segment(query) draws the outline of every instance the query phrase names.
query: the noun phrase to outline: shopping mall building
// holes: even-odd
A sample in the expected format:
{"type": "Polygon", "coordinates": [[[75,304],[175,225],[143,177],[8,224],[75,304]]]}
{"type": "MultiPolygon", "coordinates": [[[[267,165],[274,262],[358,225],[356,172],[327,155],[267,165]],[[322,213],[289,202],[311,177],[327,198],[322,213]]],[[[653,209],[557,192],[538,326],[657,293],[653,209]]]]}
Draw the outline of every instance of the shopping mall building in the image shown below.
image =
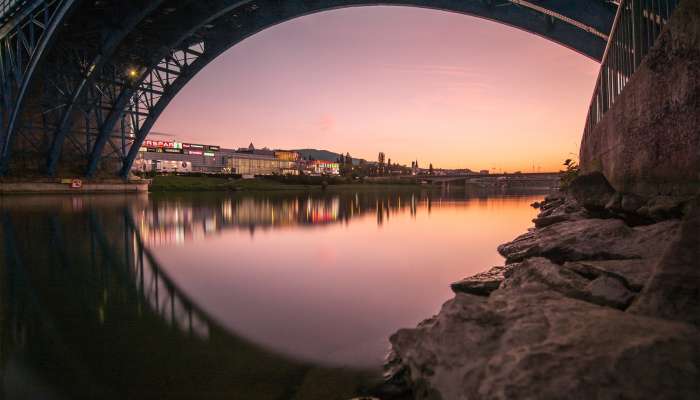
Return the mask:
{"type": "Polygon", "coordinates": [[[141,172],[165,172],[227,174],[238,174],[251,177],[258,175],[298,175],[300,170],[313,175],[338,175],[338,164],[330,161],[315,161],[309,162],[302,160],[298,152],[284,150],[256,149],[252,143],[247,147],[236,149],[226,149],[216,145],[210,145],[180,142],[171,136],[160,134],[151,134],[141,148],[131,170],[141,172]]]}

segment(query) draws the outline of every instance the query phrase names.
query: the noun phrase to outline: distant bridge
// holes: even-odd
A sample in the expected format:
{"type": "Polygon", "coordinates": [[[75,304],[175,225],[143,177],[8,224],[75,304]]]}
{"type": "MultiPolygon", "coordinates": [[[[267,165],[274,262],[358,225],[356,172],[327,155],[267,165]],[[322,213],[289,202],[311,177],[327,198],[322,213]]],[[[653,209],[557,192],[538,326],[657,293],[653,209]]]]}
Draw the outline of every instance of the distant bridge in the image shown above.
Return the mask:
{"type": "Polygon", "coordinates": [[[463,184],[466,186],[481,188],[496,188],[509,189],[520,188],[543,189],[553,189],[559,187],[560,175],[557,173],[518,173],[516,174],[467,174],[445,175],[419,175],[410,178],[427,182],[431,184],[439,184],[446,188],[453,184],[463,184]]]}
{"type": "Polygon", "coordinates": [[[544,0],[159,0],[0,0],[0,176],[34,177],[77,176],[127,176],[142,143],[167,105],[191,79],[220,54],[249,36],[276,24],[311,13],[351,6],[394,5],[423,7],[471,15],[515,27],[555,42],[603,63],[589,118],[594,125],[610,105],[667,20],[676,1],[544,0]],[[615,24],[621,14],[633,16],[631,23],[615,24]]]}

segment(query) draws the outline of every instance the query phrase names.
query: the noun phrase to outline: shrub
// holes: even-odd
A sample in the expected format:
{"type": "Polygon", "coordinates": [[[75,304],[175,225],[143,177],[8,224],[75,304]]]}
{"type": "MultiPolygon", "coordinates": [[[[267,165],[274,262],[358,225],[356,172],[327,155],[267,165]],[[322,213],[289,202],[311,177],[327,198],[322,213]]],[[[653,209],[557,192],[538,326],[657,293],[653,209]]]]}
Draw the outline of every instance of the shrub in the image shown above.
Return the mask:
{"type": "Polygon", "coordinates": [[[579,174],[579,165],[571,159],[566,159],[563,164],[567,169],[560,171],[560,187],[562,190],[568,188],[571,183],[579,174]]]}

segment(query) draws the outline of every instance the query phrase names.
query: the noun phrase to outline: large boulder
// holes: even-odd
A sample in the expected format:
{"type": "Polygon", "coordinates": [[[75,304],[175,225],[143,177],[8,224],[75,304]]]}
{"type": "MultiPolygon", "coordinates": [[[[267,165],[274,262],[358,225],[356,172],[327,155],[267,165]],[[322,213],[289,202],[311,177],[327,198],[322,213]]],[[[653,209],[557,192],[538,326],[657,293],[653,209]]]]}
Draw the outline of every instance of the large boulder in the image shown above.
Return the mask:
{"type": "Polygon", "coordinates": [[[617,219],[584,219],[555,224],[528,232],[520,236],[513,241],[498,246],[498,252],[505,257],[508,263],[519,262],[530,257],[542,256],[558,263],[583,260],[615,260],[649,258],[658,258],[676,234],[679,224],[679,220],[670,220],[651,225],[630,227],[623,221],[617,219]]]}
{"type": "Polygon", "coordinates": [[[644,317],[568,297],[536,279],[531,280],[519,274],[521,267],[488,297],[460,293],[444,304],[439,314],[413,329],[402,329],[390,338],[402,375],[409,381],[417,399],[461,400],[466,399],[621,399],[654,399],[658,398],[695,399],[700,391],[700,332],[695,326],[679,322],[644,317]],[[508,281],[520,279],[520,283],[508,281]]]}
{"type": "Polygon", "coordinates": [[[494,266],[489,270],[460,280],[451,284],[451,289],[456,293],[468,293],[476,295],[488,296],[492,291],[496,290],[505,278],[505,273],[513,268],[516,264],[512,264],[504,266],[494,266]]]}
{"type": "Polygon", "coordinates": [[[574,200],[568,200],[558,205],[558,206],[541,211],[536,218],[532,220],[534,223],[536,228],[541,228],[561,222],[579,220],[584,219],[589,217],[586,211],[581,208],[574,200]]]}
{"type": "Polygon", "coordinates": [[[658,195],[651,198],[642,206],[638,208],[637,212],[643,215],[656,220],[661,220],[681,217],[684,213],[684,206],[688,203],[692,202],[692,198],[677,196],[658,195]]]}
{"type": "Polygon", "coordinates": [[[615,194],[615,189],[609,183],[603,174],[599,172],[594,172],[587,174],[578,176],[572,181],[566,191],[581,205],[587,209],[595,211],[604,210],[606,205],[615,194]]]}
{"type": "Polygon", "coordinates": [[[641,291],[644,285],[651,276],[655,265],[658,259],[656,258],[640,258],[636,259],[614,260],[584,260],[573,262],[565,262],[565,267],[576,270],[580,273],[586,273],[599,275],[603,272],[624,279],[629,287],[634,291],[641,291]]]}
{"type": "Polygon", "coordinates": [[[657,264],[652,277],[635,303],[631,308],[631,312],[663,318],[686,321],[700,326],[700,198],[695,203],[694,208],[684,220],[677,238],[667,249],[663,257],[657,264]]]}
{"type": "Polygon", "coordinates": [[[503,288],[526,287],[533,288],[538,287],[543,290],[555,291],[569,297],[587,301],[595,304],[622,309],[626,308],[634,297],[634,293],[629,287],[627,281],[622,277],[591,268],[583,269],[578,268],[574,265],[562,266],[555,264],[544,258],[532,258],[522,263],[509,274],[509,278],[503,283],[503,288]]]}

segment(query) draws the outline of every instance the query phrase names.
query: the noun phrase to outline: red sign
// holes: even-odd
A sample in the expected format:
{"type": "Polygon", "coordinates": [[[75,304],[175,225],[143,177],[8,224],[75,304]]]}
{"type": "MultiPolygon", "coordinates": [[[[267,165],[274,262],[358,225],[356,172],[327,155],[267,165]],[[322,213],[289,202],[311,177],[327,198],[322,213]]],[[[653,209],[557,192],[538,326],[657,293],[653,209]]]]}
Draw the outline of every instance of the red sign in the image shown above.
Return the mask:
{"type": "Polygon", "coordinates": [[[79,179],[73,179],[71,182],[71,188],[73,188],[77,189],[82,187],[82,181],[79,179]]]}
{"type": "Polygon", "coordinates": [[[175,148],[175,143],[170,141],[161,141],[149,140],[145,140],[143,145],[144,147],[157,148],[175,148]]]}

